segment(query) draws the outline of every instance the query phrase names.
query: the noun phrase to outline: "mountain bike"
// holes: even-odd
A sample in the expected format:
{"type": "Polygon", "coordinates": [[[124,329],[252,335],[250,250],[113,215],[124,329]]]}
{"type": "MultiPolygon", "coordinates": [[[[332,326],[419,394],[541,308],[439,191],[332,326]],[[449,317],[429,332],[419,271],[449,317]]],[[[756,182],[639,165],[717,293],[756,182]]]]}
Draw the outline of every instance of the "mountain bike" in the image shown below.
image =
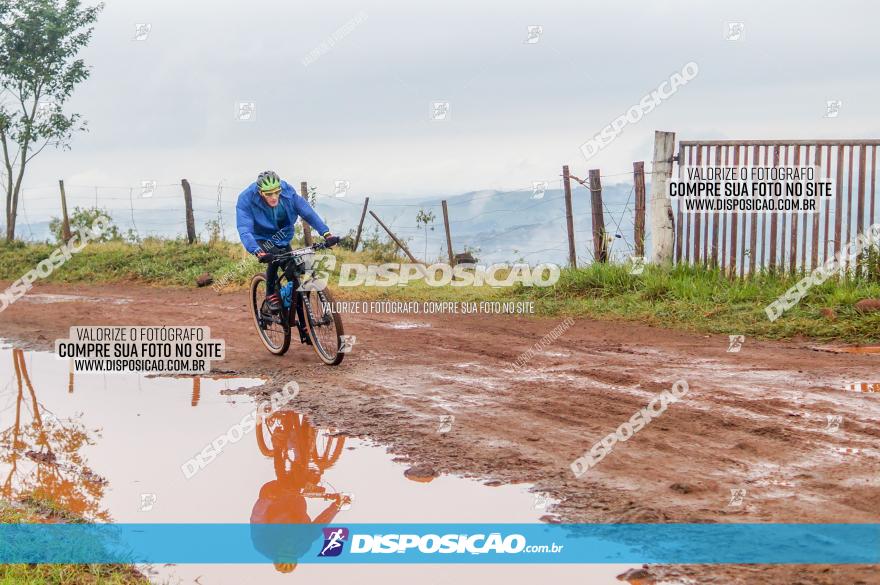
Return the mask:
{"type": "Polygon", "coordinates": [[[301,343],[311,345],[321,360],[328,365],[339,365],[345,356],[345,346],[343,326],[330,291],[315,285],[315,252],[328,248],[325,243],[321,243],[277,255],[274,262],[282,268],[278,284],[278,291],[282,301],[280,310],[273,314],[266,304],[266,277],[262,272],[251,279],[250,288],[251,305],[255,326],[262,342],[268,351],[276,355],[284,355],[290,347],[292,329],[294,325],[299,334],[301,343]]]}
{"type": "Polygon", "coordinates": [[[273,413],[267,418],[258,417],[256,431],[257,444],[262,454],[275,460],[276,476],[281,479],[290,474],[292,468],[308,469],[310,473],[316,474],[313,484],[319,484],[320,476],[337,462],[345,444],[345,437],[328,429],[316,429],[305,416],[293,411],[282,410],[273,413]]]}

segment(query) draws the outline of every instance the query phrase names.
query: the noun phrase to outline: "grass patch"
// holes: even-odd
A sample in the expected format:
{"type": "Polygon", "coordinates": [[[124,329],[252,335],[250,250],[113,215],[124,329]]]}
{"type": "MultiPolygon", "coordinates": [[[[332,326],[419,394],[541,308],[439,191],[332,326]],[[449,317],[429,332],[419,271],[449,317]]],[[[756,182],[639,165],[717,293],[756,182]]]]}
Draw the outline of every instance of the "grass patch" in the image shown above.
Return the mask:
{"type": "MultiPolygon", "coordinates": [[[[112,564],[0,564],[0,585],[68,585],[91,584],[129,585],[149,585],[149,580],[132,566],[112,564]]],[[[51,503],[33,500],[26,500],[14,504],[0,500],[0,523],[42,523],[60,521],[71,522],[68,514],[51,503]]]]}
{"type": "MultiPolygon", "coordinates": [[[[148,239],[136,245],[119,241],[89,244],[48,277],[45,281],[66,283],[83,282],[109,282],[132,281],[161,285],[192,286],[199,275],[205,272],[217,274],[227,271],[248,256],[240,246],[225,242],[206,244],[188,245],[185,240],[148,239]]],[[[57,246],[48,244],[20,244],[0,244],[0,278],[12,280],[20,277],[50,255],[57,246]]],[[[259,265],[254,259],[253,264],[256,270],[259,265]]]]}
{"type": "MultiPolygon", "coordinates": [[[[818,340],[870,343],[880,340],[880,314],[859,314],[851,306],[862,298],[880,298],[880,283],[864,280],[830,280],[810,290],[805,299],[774,322],[769,321],[763,309],[797,282],[798,277],[762,274],[746,280],[728,279],[716,270],[686,266],[667,268],[647,266],[641,275],[630,275],[628,266],[595,264],[578,270],[564,269],[556,286],[545,288],[515,287],[494,289],[490,287],[430,287],[422,281],[409,282],[408,286],[335,288],[336,298],[348,300],[477,301],[534,301],[538,315],[573,315],[597,319],[617,319],[701,332],[740,334],[775,339],[801,336],[818,340]],[[836,319],[827,319],[820,311],[828,307],[836,313],[836,319]]],[[[90,244],[45,280],[52,282],[137,282],[157,286],[195,286],[195,279],[204,272],[212,273],[216,283],[229,290],[243,289],[252,275],[264,269],[236,243],[222,241],[189,245],[183,240],[149,239],[133,244],[118,241],[90,244]]],[[[16,280],[50,254],[55,247],[50,244],[0,244],[0,279],[16,280]]],[[[394,260],[393,252],[375,247],[363,253],[336,247],[336,276],[342,263],[374,264],[394,260]]]]}
{"type": "Polygon", "coordinates": [[[880,340],[880,314],[860,314],[851,307],[859,299],[880,297],[880,284],[861,280],[831,280],[812,288],[803,300],[774,322],[769,321],[763,309],[796,283],[799,277],[760,274],[751,279],[727,279],[719,271],[682,265],[669,269],[647,266],[642,275],[631,275],[625,265],[593,265],[579,270],[564,270],[556,287],[520,292],[537,300],[542,311],[551,314],[573,314],[595,318],[631,320],[657,326],[724,334],[744,334],[764,338],[781,339],[801,336],[818,340],[869,343],[880,340]],[[831,321],[820,313],[825,307],[834,310],[837,318],[831,321]]]}

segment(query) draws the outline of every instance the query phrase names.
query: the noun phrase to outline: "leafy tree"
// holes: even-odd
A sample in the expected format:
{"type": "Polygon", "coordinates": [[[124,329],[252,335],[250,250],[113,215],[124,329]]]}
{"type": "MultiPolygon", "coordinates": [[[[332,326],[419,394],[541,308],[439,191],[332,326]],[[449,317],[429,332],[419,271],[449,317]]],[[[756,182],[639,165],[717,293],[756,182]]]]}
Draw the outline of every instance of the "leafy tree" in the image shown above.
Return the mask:
{"type": "Polygon", "coordinates": [[[103,5],[82,8],[80,0],[0,0],[0,141],[6,198],[6,239],[11,242],[15,236],[15,225],[22,183],[28,163],[46,147],[67,148],[74,132],[84,130],[85,124],[79,114],[66,114],[61,110],[76,86],[88,77],[89,71],[82,59],[77,58],[78,53],[90,41],[94,24],[103,5]]]}
{"type": "MultiPolygon", "coordinates": [[[[123,239],[123,235],[115,224],[110,220],[110,216],[107,210],[97,207],[84,208],[76,207],[73,212],[70,218],[70,226],[72,234],[79,231],[89,231],[95,220],[99,217],[104,217],[106,226],[100,237],[91,241],[99,241],[103,242],[123,239]]],[[[62,227],[62,223],[61,218],[53,217],[49,224],[49,228],[58,243],[63,242],[62,227]]],[[[129,229],[129,233],[124,238],[132,241],[133,236],[133,232],[129,229]]]]}

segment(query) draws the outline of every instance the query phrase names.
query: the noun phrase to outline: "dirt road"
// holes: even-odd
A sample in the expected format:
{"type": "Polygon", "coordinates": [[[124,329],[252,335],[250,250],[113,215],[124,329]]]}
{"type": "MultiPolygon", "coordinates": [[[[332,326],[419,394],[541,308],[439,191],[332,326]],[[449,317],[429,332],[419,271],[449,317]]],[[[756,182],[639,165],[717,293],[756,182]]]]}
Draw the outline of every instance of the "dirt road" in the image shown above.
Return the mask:
{"type": "MultiPolygon", "coordinates": [[[[309,347],[295,345],[285,357],[270,356],[259,343],[242,293],[219,294],[211,290],[153,289],[137,285],[95,286],[39,286],[0,315],[0,336],[46,349],[72,325],[205,325],[226,342],[227,358],[219,367],[231,373],[269,377],[271,391],[294,379],[301,385],[300,408],[319,424],[332,424],[348,434],[367,436],[388,446],[401,457],[437,470],[500,482],[530,482],[561,500],[551,515],[570,522],[880,522],[880,394],[846,391],[848,383],[880,381],[880,356],[837,354],[811,349],[809,342],[771,343],[747,339],[739,352],[728,352],[727,336],[703,336],[622,323],[579,320],[557,341],[543,350],[519,373],[511,369],[514,361],[563,320],[485,315],[343,315],[347,333],[358,336],[354,349],[337,369],[322,365],[309,347]],[[570,468],[571,462],[679,379],[688,381],[689,393],[577,480],[570,468]],[[81,295],[106,299],[57,302],[51,294],[81,295]],[[438,433],[442,415],[455,415],[450,432],[438,433]]],[[[878,567],[787,566],[781,567],[665,568],[658,573],[688,575],[700,583],[879,583],[878,567]]]]}

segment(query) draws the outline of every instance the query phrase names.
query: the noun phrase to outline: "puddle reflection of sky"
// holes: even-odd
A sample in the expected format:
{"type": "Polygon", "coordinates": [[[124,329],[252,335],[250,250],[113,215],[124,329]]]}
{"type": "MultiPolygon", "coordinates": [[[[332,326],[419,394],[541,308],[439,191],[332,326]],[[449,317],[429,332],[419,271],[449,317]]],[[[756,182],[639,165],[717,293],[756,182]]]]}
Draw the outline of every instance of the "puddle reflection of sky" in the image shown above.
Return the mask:
{"type": "MultiPolygon", "coordinates": [[[[227,432],[255,408],[251,397],[219,394],[222,389],[261,385],[260,379],[153,378],[132,374],[70,374],[68,362],[45,352],[20,351],[4,344],[0,349],[0,429],[4,434],[0,476],[4,481],[4,497],[22,497],[26,492],[54,499],[91,520],[131,523],[313,522],[385,523],[442,522],[536,522],[553,502],[529,492],[529,485],[488,487],[477,481],[443,475],[426,484],[405,478],[406,465],[393,462],[385,449],[360,439],[344,437],[331,429],[318,429],[296,411],[277,411],[239,438],[224,445],[214,459],[187,480],[181,467],[202,451],[220,435],[237,436],[227,432]]],[[[231,576],[282,575],[291,570],[287,563],[234,569],[188,565],[158,569],[161,577],[215,576],[201,583],[236,582],[231,576]]],[[[254,541],[255,547],[268,557],[277,554],[276,543],[254,541]]],[[[394,566],[393,573],[402,577],[412,570],[394,566]]],[[[455,567],[444,567],[444,572],[457,573],[455,567]]],[[[615,572],[605,568],[602,578],[615,572]]],[[[507,580],[518,581],[512,572],[507,580]]]]}

